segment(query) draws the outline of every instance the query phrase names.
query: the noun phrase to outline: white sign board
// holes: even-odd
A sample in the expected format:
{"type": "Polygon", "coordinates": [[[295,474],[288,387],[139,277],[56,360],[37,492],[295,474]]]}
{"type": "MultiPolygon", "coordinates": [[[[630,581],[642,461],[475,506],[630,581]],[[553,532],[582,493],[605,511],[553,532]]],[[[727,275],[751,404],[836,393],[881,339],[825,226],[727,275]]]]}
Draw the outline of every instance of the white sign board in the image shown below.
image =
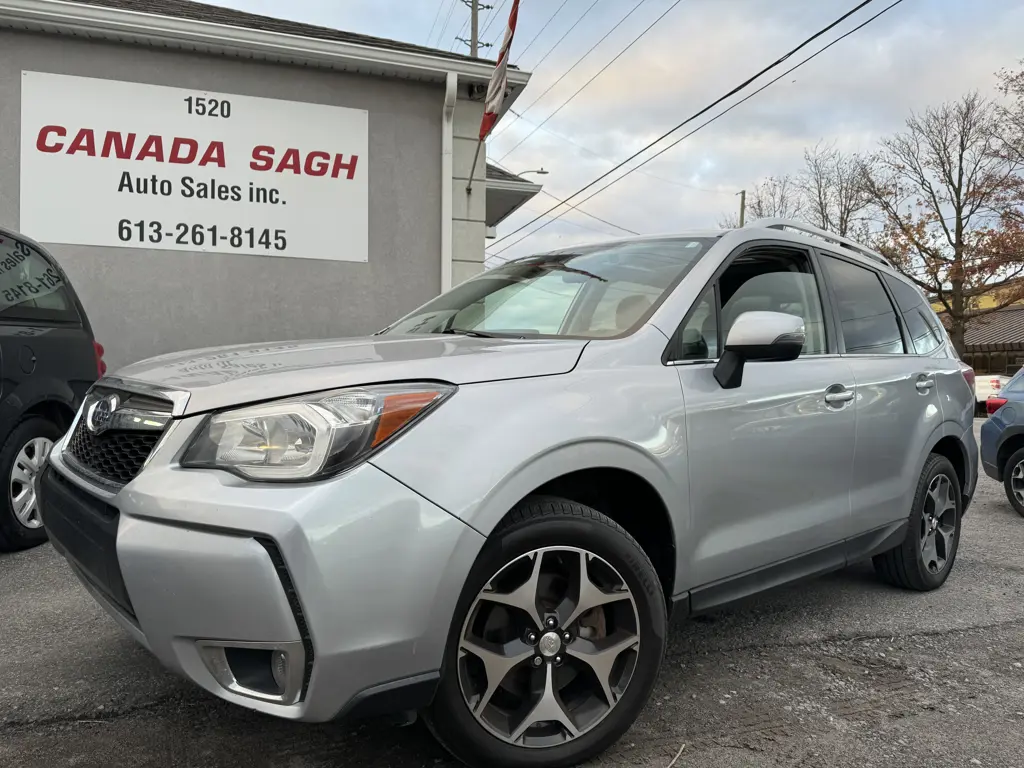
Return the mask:
{"type": "Polygon", "coordinates": [[[153,249],[220,252],[363,262],[368,259],[368,116],[364,110],[97,79],[30,72],[22,72],[20,228],[26,235],[42,242],[153,249]]]}

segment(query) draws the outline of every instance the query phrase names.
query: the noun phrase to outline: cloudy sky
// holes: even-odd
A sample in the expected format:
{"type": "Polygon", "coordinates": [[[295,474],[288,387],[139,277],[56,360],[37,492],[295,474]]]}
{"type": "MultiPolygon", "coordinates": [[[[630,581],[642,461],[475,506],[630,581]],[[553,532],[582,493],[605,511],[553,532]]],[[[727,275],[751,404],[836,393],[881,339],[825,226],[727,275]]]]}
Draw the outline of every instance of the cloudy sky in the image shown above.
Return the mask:
{"type": "MultiPolygon", "coordinates": [[[[488,144],[488,156],[516,172],[543,167],[551,173],[542,179],[547,191],[562,198],[579,189],[854,6],[857,0],[679,0],[564,0],[521,0],[520,21],[511,61],[535,75],[514,109],[524,115],[513,123],[507,115],[488,144]],[[665,11],[666,15],[636,44],[522,144],[507,154],[665,11]],[[635,11],[545,96],[537,98],[635,7],[635,11]],[[560,45],[555,44],[577,20],[578,24],[560,45]]],[[[715,227],[723,214],[738,207],[737,190],[754,186],[763,176],[798,170],[804,149],[824,139],[848,150],[871,151],[879,138],[900,129],[910,111],[955,98],[972,89],[995,96],[995,72],[1024,58],[1024,0],[906,0],[882,17],[580,207],[594,215],[641,233],[715,227]]],[[[468,21],[469,10],[458,0],[212,0],[235,8],[449,49],[468,21]]],[[[503,258],[623,233],[574,211],[501,254],[503,258]]],[[[540,194],[498,228],[502,237],[546,210],[555,201],[540,194]]],[[[795,63],[891,3],[877,0],[795,59],[795,63]]],[[[495,16],[483,39],[496,42],[505,19],[485,10],[495,16]]],[[[499,252],[538,224],[488,249],[499,252]]]]}

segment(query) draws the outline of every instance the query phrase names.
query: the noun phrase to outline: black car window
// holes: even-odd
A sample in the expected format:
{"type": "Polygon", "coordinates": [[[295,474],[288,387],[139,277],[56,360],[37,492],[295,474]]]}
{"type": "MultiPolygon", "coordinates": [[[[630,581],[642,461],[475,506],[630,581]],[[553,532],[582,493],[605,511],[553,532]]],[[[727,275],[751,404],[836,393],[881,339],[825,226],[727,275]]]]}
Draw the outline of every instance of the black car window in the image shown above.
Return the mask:
{"type": "Polygon", "coordinates": [[[5,235],[0,235],[0,320],[50,321],[71,322],[79,320],[75,303],[61,273],[49,259],[35,247],[18,239],[5,235]]]}
{"type": "Polygon", "coordinates": [[[925,301],[923,294],[912,285],[898,278],[884,274],[884,279],[895,299],[903,316],[913,350],[918,354],[924,355],[932,352],[942,345],[945,333],[931,309],[925,301]]]}
{"type": "Polygon", "coordinates": [[[822,260],[830,276],[837,302],[842,333],[847,354],[904,354],[904,347],[895,310],[876,272],[841,259],[823,255],[822,260]]]}

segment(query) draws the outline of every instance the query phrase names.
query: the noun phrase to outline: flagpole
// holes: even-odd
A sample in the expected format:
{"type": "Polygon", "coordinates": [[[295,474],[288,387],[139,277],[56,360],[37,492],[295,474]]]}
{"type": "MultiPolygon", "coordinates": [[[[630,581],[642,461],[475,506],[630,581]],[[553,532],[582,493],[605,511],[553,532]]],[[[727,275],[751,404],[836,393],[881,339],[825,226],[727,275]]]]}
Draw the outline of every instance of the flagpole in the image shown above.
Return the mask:
{"type": "Polygon", "coordinates": [[[513,0],[503,42],[492,77],[488,85],[481,122],[478,141],[466,189],[466,193],[471,193],[475,172],[483,144],[499,118],[507,87],[507,72],[509,53],[517,24],[520,0],[513,0]]]}
{"type": "Polygon", "coordinates": [[[467,193],[471,193],[473,181],[475,174],[475,169],[477,166],[481,148],[485,140],[479,139],[477,145],[471,170],[469,175],[469,179],[466,188],[467,193]]]}

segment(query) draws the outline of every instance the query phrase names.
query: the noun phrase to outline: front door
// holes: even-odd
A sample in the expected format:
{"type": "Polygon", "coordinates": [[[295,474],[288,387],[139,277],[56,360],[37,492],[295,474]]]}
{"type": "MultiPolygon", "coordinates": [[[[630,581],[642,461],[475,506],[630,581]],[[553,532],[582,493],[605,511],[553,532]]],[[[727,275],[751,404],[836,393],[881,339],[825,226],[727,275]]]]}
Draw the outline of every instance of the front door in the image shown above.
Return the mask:
{"type": "Polygon", "coordinates": [[[789,246],[763,244],[738,253],[690,312],[680,332],[678,369],[685,403],[692,521],[691,588],[712,584],[816,551],[827,551],[831,565],[843,565],[842,544],[850,510],[849,494],[854,452],[855,421],[854,378],[849,364],[833,352],[828,324],[824,320],[821,285],[808,252],[789,246]],[[756,310],[787,312],[804,317],[807,339],[801,357],[791,362],[747,363],[740,388],[723,390],[713,376],[714,362],[733,322],[742,312],[756,310]]]}
{"type": "Polygon", "coordinates": [[[909,287],[888,278],[889,287],[900,291],[898,304],[894,306],[880,272],[836,255],[821,254],[821,259],[831,287],[844,358],[852,368],[857,392],[856,450],[852,480],[850,538],[908,518],[928,442],[943,420],[938,384],[951,362],[928,356],[943,343],[938,329],[928,327],[930,311],[920,313],[923,298],[909,287]]]}

